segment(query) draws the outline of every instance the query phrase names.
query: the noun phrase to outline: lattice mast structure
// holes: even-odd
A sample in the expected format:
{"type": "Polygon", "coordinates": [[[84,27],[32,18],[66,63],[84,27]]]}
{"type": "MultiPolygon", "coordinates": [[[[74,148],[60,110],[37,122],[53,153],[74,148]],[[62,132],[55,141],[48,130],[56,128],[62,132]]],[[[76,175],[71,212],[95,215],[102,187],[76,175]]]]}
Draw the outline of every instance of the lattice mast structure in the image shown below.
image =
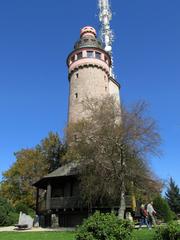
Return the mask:
{"type": "Polygon", "coordinates": [[[112,49],[112,45],[114,38],[113,36],[113,32],[110,25],[110,21],[112,20],[112,13],[110,4],[109,0],[98,0],[99,12],[99,19],[101,23],[100,36],[101,40],[104,44],[104,50],[108,52],[110,54],[112,63],[111,71],[111,75],[114,79],[113,66],[113,60],[112,49]]]}

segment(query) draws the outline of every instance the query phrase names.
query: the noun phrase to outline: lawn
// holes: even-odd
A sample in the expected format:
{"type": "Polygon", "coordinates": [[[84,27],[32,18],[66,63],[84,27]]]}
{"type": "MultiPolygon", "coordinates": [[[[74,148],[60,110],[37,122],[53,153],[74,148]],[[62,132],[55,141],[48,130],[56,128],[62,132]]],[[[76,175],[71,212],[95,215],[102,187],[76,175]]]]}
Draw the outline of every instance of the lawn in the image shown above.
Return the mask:
{"type": "Polygon", "coordinates": [[[0,239],[3,240],[74,240],[74,233],[70,232],[0,232],[0,239]]]}
{"type": "MultiPolygon", "coordinates": [[[[0,239],[5,240],[46,240],[74,240],[74,233],[70,232],[0,232],[0,239]]],[[[150,230],[144,230],[138,231],[140,230],[135,230],[134,233],[135,240],[153,240],[153,236],[154,232],[153,230],[149,231],[150,230]]]]}
{"type": "Polygon", "coordinates": [[[135,240],[153,240],[154,232],[154,230],[151,230],[143,229],[141,230],[135,230],[133,234],[135,238],[135,240]]]}

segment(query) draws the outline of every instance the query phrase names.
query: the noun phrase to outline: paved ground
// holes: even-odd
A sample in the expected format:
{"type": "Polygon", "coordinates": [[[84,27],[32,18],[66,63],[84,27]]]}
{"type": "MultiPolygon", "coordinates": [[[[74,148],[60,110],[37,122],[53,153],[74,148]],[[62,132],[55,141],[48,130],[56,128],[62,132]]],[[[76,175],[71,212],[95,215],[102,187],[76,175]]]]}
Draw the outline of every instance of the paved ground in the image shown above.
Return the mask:
{"type": "Polygon", "coordinates": [[[73,231],[76,229],[72,228],[59,228],[55,229],[49,228],[41,228],[41,227],[29,229],[27,230],[15,230],[17,229],[13,226],[8,226],[10,227],[0,227],[0,232],[11,232],[9,231],[18,232],[16,231],[21,232],[35,232],[50,231],[73,231]]]}

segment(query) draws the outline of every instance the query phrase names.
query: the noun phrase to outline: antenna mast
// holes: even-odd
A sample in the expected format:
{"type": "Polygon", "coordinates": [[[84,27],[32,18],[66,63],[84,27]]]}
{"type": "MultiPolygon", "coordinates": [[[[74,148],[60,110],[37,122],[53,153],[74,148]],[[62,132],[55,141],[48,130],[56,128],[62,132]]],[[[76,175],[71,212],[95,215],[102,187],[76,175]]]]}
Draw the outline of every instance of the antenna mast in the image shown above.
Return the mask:
{"type": "Polygon", "coordinates": [[[113,62],[112,51],[113,33],[110,26],[110,22],[112,19],[112,13],[110,5],[109,0],[98,0],[99,2],[99,19],[102,24],[101,23],[100,37],[105,46],[104,49],[106,51],[110,54],[112,62],[111,76],[114,77],[113,70],[113,62]]]}

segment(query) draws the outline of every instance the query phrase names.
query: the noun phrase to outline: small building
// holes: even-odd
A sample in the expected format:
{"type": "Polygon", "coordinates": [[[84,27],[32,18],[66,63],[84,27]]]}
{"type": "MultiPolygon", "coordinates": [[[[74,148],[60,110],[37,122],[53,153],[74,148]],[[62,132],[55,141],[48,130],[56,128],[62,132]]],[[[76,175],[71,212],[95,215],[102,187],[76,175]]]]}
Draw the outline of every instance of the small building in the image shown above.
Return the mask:
{"type": "Polygon", "coordinates": [[[73,227],[78,224],[81,223],[83,218],[87,217],[87,208],[84,209],[80,197],[78,179],[77,175],[78,173],[77,166],[72,163],[60,167],[51,173],[45,176],[33,185],[37,188],[36,205],[36,212],[40,219],[41,226],[47,227],[52,225],[51,220],[52,214],[55,214],[58,220],[59,226],[64,227],[73,227]],[[44,194],[41,193],[44,192],[44,194]]]}
{"type": "MultiPolygon", "coordinates": [[[[104,212],[110,212],[113,208],[114,212],[118,210],[118,205],[114,205],[104,204],[99,205],[98,203],[90,209],[88,207],[83,201],[81,197],[79,186],[79,171],[77,165],[74,163],[69,163],[59,168],[47,175],[42,178],[33,185],[37,188],[36,205],[36,213],[39,217],[40,221],[40,225],[43,227],[53,227],[52,218],[56,217],[56,221],[59,227],[74,227],[82,223],[83,219],[87,218],[91,214],[97,210],[104,212]]],[[[132,209],[132,199],[127,196],[126,201],[127,208],[132,209]]]]}

